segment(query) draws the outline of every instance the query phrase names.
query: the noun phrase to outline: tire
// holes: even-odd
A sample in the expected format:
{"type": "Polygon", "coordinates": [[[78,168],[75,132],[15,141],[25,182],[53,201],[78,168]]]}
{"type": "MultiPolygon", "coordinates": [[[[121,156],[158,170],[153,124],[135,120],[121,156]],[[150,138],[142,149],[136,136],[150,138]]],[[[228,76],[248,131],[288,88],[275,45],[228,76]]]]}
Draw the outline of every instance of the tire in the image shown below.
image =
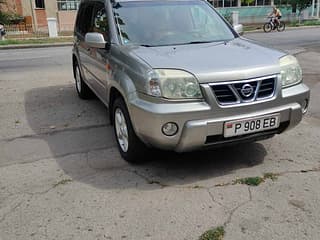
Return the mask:
{"type": "Polygon", "coordinates": [[[265,33],[270,32],[271,32],[272,29],[272,25],[269,23],[265,23],[263,27],[264,32],[267,32],[265,33]]]}
{"type": "Polygon", "coordinates": [[[87,85],[83,80],[79,66],[77,62],[74,65],[74,75],[76,88],[78,95],[81,99],[89,99],[93,97],[94,95],[90,88],[87,85]]]}
{"type": "Polygon", "coordinates": [[[280,23],[277,27],[277,31],[281,32],[285,30],[285,23],[284,22],[280,22],[280,23]]]}
{"type": "Polygon", "coordinates": [[[114,132],[118,147],[120,153],[123,159],[131,163],[141,163],[146,161],[148,149],[145,145],[137,136],[134,131],[126,105],[123,99],[119,97],[115,101],[113,105],[112,112],[113,124],[114,128],[114,132]]]}

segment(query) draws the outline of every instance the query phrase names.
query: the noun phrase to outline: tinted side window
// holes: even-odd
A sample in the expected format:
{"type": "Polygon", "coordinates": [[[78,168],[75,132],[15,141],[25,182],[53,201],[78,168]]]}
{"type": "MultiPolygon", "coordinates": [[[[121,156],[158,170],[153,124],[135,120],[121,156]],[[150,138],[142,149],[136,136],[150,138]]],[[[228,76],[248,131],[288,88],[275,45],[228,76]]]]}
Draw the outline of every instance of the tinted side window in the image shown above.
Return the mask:
{"type": "Polygon", "coordinates": [[[80,7],[76,24],[77,24],[76,31],[83,36],[87,33],[90,32],[90,28],[92,21],[92,17],[94,5],[90,4],[82,4],[80,7]]]}
{"type": "Polygon", "coordinates": [[[93,15],[92,32],[97,32],[103,34],[105,40],[108,40],[108,34],[109,28],[108,23],[107,16],[104,4],[100,3],[97,3],[95,7],[93,15]]]}
{"type": "Polygon", "coordinates": [[[81,4],[79,7],[79,9],[77,15],[75,26],[75,32],[78,33],[79,33],[81,17],[83,13],[84,9],[84,4],[81,4]]]}

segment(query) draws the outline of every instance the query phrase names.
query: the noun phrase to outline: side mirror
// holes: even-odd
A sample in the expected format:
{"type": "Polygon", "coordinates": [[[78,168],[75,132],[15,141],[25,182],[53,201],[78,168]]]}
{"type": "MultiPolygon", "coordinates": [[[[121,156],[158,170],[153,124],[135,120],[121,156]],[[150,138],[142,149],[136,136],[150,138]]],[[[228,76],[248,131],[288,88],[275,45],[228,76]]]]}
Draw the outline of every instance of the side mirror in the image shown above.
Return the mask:
{"type": "Polygon", "coordinates": [[[236,24],[238,25],[234,25],[233,27],[236,32],[240,35],[243,35],[244,31],[243,30],[243,25],[241,24],[236,24]]]}
{"type": "Polygon", "coordinates": [[[86,44],[90,47],[102,49],[106,48],[106,46],[107,42],[105,41],[104,36],[100,33],[92,32],[90,32],[85,35],[85,40],[86,44]]]}

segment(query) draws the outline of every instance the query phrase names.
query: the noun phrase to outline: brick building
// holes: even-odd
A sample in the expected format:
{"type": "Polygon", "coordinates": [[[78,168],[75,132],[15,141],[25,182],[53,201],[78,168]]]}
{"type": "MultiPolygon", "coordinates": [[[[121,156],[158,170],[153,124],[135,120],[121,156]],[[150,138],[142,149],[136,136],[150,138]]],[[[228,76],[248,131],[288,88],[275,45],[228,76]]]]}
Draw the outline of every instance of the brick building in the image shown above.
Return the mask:
{"type": "Polygon", "coordinates": [[[7,12],[16,13],[26,18],[28,23],[33,25],[36,30],[47,27],[47,18],[56,18],[58,23],[58,27],[60,31],[68,31],[73,30],[76,14],[80,0],[6,0],[5,3],[0,5],[1,10],[7,12]]]}

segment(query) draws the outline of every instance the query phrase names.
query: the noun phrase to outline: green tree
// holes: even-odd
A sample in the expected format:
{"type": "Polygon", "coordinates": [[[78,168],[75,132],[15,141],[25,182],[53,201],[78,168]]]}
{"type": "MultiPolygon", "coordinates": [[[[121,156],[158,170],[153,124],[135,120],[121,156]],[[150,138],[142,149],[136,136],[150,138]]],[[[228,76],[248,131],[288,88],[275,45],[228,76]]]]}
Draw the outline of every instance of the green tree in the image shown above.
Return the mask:
{"type": "Polygon", "coordinates": [[[0,12],[2,12],[1,7],[1,5],[6,4],[6,0],[0,0],[0,12]]]}
{"type": "Polygon", "coordinates": [[[6,24],[7,22],[8,24],[8,14],[2,11],[1,6],[2,5],[6,4],[6,0],[0,0],[0,23],[6,24]]]}
{"type": "Polygon", "coordinates": [[[256,1],[254,0],[241,0],[241,3],[245,4],[249,6],[250,5],[254,2],[256,1]]]}
{"type": "Polygon", "coordinates": [[[298,11],[299,25],[301,21],[301,15],[303,10],[304,10],[312,5],[312,0],[289,0],[289,3],[292,7],[292,12],[295,13],[298,11]]]}
{"type": "Polygon", "coordinates": [[[290,0],[289,3],[292,7],[292,12],[296,13],[298,9],[298,14],[300,15],[304,9],[305,9],[311,6],[312,2],[312,0],[290,0]]]}
{"type": "Polygon", "coordinates": [[[2,9],[1,6],[6,5],[8,1],[9,0],[0,0],[0,23],[5,24],[11,24],[9,23],[17,24],[23,21],[23,17],[14,12],[7,12],[3,11],[3,7],[2,9]]]}

